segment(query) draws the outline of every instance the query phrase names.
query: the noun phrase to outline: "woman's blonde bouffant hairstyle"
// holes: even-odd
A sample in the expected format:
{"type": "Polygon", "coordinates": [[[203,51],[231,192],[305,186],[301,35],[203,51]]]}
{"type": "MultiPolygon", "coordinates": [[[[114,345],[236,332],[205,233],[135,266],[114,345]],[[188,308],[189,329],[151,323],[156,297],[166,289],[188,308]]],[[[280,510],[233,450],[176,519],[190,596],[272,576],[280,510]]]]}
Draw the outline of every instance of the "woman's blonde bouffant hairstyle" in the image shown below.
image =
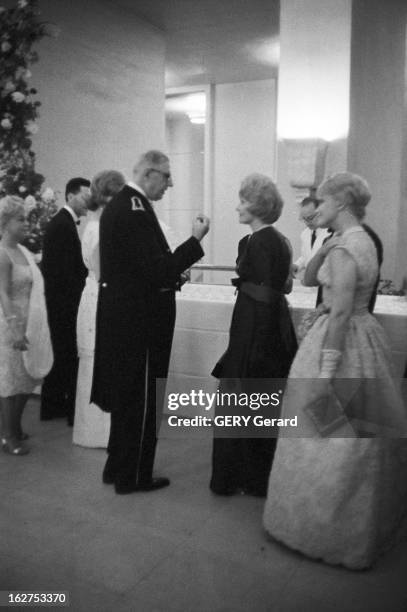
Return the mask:
{"type": "Polygon", "coordinates": [[[0,200],[0,235],[2,235],[5,228],[8,223],[11,219],[15,217],[21,212],[25,212],[24,201],[20,197],[12,195],[7,195],[0,200]]]}
{"type": "Polygon", "coordinates": [[[348,206],[353,215],[359,219],[363,219],[366,213],[366,207],[371,198],[371,193],[367,181],[360,176],[356,174],[348,172],[340,172],[326,179],[321,185],[318,190],[318,195],[323,196],[324,194],[331,195],[334,199],[344,201],[348,206]]]}

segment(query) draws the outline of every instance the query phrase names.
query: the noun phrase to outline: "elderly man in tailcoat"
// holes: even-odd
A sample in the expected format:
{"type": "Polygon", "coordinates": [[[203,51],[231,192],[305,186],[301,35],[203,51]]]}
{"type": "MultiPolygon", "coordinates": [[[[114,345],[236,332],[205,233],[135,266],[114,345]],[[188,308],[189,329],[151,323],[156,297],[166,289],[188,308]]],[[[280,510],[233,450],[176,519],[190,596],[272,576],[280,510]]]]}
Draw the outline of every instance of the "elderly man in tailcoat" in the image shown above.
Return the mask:
{"type": "Polygon", "coordinates": [[[169,158],[159,151],[149,151],[141,157],[134,170],[134,182],[129,182],[104,209],[100,222],[100,252],[101,274],[97,315],[94,372],[91,399],[105,411],[111,412],[111,428],[107,452],[108,456],[103,473],[103,481],[114,485],[118,494],[159,489],[170,484],[167,478],[153,478],[153,466],[156,443],[156,378],[163,378],[167,376],[175,320],[175,291],[179,284],[181,273],[204,255],[200,242],[209,229],[209,219],[200,215],[193,221],[192,236],[172,253],[163,234],[151,203],[162,198],[167,188],[172,186],[169,158]]]}

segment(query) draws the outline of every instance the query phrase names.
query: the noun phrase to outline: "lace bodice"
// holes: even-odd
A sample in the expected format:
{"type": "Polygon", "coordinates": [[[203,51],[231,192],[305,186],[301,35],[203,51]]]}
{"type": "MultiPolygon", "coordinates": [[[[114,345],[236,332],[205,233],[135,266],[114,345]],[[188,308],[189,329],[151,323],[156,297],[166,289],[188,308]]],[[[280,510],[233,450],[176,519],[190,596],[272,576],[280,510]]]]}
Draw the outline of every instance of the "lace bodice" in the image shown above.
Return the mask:
{"type": "MultiPolygon", "coordinates": [[[[0,304],[0,397],[6,397],[22,393],[31,393],[38,382],[29,376],[23,364],[22,353],[13,348],[14,339],[8,322],[5,317],[3,309],[0,304]]],[[[11,274],[9,290],[9,297],[12,304],[12,313],[16,315],[19,328],[25,331],[32,287],[32,274],[30,266],[15,262],[8,250],[4,249],[11,262],[11,274]]]]}
{"type": "Polygon", "coordinates": [[[10,298],[13,303],[18,303],[28,301],[30,296],[32,281],[32,276],[30,268],[28,265],[13,263],[10,290],[10,298]]]}
{"type": "Polygon", "coordinates": [[[9,293],[10,300],[13,302],[16,314],[24,320],[27,315],[28,302],[29,302],[32,284],[32,274],[29,265],[21,264],[15,262],[7,250],[8,249],[4,249],[8,256],[12,264],[11,269],[11,275],[9,293]]]}
{"type": "Polygon", "coordinates": [[[330,255],[336,249],[343,249],[352,256],[357,266],[357,279],[354,299],[353,314],[357,314],[367,312],[370,298],[377,279],[378,271],[378,266],[376,250],[373,242],[361,226],[356,226],[345,231],[341,237],[339,244],[334,247],[328,254],[318,273],[318,280],[323,286],[323,300],[325,305],[330,307],[332,303],[332,297],[330,267],[330,255]]]}

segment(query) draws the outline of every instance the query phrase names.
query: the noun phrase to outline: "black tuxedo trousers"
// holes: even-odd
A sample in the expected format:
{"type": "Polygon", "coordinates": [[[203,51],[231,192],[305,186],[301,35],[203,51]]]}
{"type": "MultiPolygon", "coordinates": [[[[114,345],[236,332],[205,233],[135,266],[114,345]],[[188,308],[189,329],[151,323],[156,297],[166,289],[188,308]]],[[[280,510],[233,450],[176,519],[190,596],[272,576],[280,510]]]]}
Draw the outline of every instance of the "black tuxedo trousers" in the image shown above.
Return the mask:
{"type": "Polygon", "coordinates": [[[41,419],[49,419],[66,415],[69,423],[73,423],[78,365],[76,329],[76,322],[79,304],[87,273],[82,257],[80,241],[75,223],[72,216],[68,210],[62,208],[50,221],[45,231],[41,267],[44,279],[46,303],[54,356],[54,363],[42,386],[41,405],[41,419]]]}

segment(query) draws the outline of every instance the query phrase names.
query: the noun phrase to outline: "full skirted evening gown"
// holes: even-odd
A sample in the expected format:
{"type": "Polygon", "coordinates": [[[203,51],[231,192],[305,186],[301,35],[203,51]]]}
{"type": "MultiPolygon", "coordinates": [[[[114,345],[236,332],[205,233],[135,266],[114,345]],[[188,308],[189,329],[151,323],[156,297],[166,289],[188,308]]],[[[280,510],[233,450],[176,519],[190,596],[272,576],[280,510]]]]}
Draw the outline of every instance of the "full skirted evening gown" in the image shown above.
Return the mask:
{"type": "MultiPolygon", "coordinates": [[[[301,432],[294,435],[303,437],[279,438],[269,482],[268,493],[264,513],[264,527],[274,538],[311,557],[357,569],[369,567],[380,553],[402,536],[407,510],[407,439],[383,436],[384,428],[376,438],[373,433],[356,437],[321,437],[308,414],[313,381],[319,377],[321,356],[328,325],[328,314],[319,317],[302,342],[292,366],[283,402],[282,416],[289,418],[296,414],[302,423],[301,432]]],[[[402,403],[391,372],[391,354],[383,328],[368,311],[369,300],[377,277],[377,259],[374,244],[360,226],[344,232],[339,246],[352,256],[357,266],[357,280],[352,313],[347,329],[342,357],[335,378],[344,379],[370,379],[380,394],[380,410],[386,422],[405,423],[405,408],[402,403]]],[[[329,253],[319,272],[319,279],[324,288],[324,303],[329,307],[331,303],[329,253]]],[[[372,397],[360,397],[360,409],[368,415],[372,397]]],[[[406,435],[405,428],[400,427],[400,435],[406,435]]]]}
{"type": "MultiPolygon", "coordinates": [[[[221,379],[219,388],[221,392],[229,390],[230,379],[247,379],[242,381],[243,387],[249,383],[248,379],[259,379],[284,378],[288,375],[289,369],[297,347],[295,335],[284,292],[285,285],[289,274],[291,259],[291,249],[287,240],[274,227],[266,226],[241,240],[238,247],[237,270],[239,278],[232,282],[239,288],[232,318],[228,349],[211,373],[221,379]]],[[[211,490],[219,494],[231,494],[238,490],[263,497],[266,493],[268,476],[275,448],[276,438],[215,438],[213,444],[211,490]]],[[[256,382],[251,390],[256,391],[256,382]]]]}
{"type": "Polygon", "coordinates": [[[82,237],[82,254],[85,264],[89,271],[79,306],[77,324],[77,337],[79,360],[79,364],[75,408],[75,414],[73,434],[73,443],[87,447],[99,447],[106,448],[109,436],[110,426],[110,414],[104,412],[95,404],[89,401],[92,381],[95,339],[95,326],[98,291],[99,265],[99,221],[102,208],[87,214],[88,221],[82,237]]]}
{"type": "MultiPolygon", "coordinates": [[[[22,351],[13,349],[13,339],[8,323],[5,318],[3,310],[0,305],[0,397],[7,397],[22,394],[30,394],[41,381],[33,378],[28,374],[24,365],[22,351]]],[[[32,275],[30,266],[14,262],[6,249],[5,249],[10,259],[12,265],[11,272],[11,300],[13,307],[13,311],[17,316],[20,323],[25,330],[26,328],[32,285],[32,275]]]]}

